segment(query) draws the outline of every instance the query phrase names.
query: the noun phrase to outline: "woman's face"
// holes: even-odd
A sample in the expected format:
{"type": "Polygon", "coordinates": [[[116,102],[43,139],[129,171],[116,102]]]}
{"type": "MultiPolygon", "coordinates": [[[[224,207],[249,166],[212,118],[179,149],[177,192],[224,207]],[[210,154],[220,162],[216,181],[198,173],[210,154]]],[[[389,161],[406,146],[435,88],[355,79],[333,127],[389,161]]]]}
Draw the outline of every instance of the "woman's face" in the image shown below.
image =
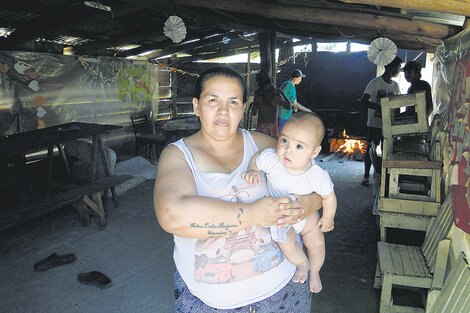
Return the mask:
{"type": "Polygon", "coordinates": [[[237,79],[233,78],[229,78],[222,76],[215,76],[206,81],[201,92],[200,99],[193,98],[193,108],[196,115],[200,117],[202,130],[211,134],[212,136],[220,138],[226,138],[236,133],[240,121],[243,116],[245,105],[243,102],[243,92],[242,87],[237,79]]]}

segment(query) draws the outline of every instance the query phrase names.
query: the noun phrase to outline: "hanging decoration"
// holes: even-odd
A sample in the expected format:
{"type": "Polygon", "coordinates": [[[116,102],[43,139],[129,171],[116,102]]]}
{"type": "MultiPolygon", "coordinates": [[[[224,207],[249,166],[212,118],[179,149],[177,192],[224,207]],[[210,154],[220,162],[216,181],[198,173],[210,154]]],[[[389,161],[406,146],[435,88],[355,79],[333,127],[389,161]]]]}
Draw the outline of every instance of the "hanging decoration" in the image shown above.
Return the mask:
{"type": "MultiPolygon", "coordinates": [[[[89,71],[93,78],[100,78],[106,83],[116,82],[118,78],[123,75],[127,77],[128,79],[132,79],[132,77],[128,77],[127,73],[123,72],[123,70],[119,70],[113,74],[108,78],[101,75],[89,65],[83,57],[79,56],[78,60],[87,71],[89,71]]],[[[183,75],[189,75],[194,77],[198,77],[201,75],[194,73],[188,72],[174,67],[165,65],[157,60],[152,60],[148,59],[148,64],[154,64],[158,65],[161,69],[172,72],[177,72],[183,75]]],[[[286,58],[283,60],[276,63],[276,67],[279,67],[298,57],[300,54],[304,53],[304,62],[306,67],[308,60],[307,54],[308,50],[304,49],[303,50],[296,52],[291,56],[286,58]]],[[[259,70],[253,70],[250,74],[255,74],[259,72],[259,70]]]]}
{"type": "Polygon", "coordinates": [[[391,40],[387,38],[381,37],[374,40],[370,43],[369,48],[367,55],[368,59],[373,63],[380,66],[384,66],[388,64],[393,61],[393,60],[397,54],[397,47],[395,43],[391,40]]]}
{"type": "Polygon", "coordinates": [[[9,36],[9,35],[15,31],[15,28],[5,27],[0,27],[0,37],[5,37],[5,38],[9,36]]]}
{"type": "Polygon", "coordinates": [[[111,10],[112,10],[110,6],[104,5],[99,2],[95,1],[84,1],[84,4],[89,7],[97,9],[106,11],[111,12],[111,10]]]}
{"type": "Polygon", "coordinates": [[[186,29],[185,25],[183,21],[180,17],[176,16],[171,16],[165,21],[163,31],[164,29],[164,34],[171,39],[174,43],[178,43],[182,41],[186,36],[186,29]]]}
{"type": "Polygon", "coordinates": [[[227,43],[231,40],[230,39],[228,36],[228,32],[226,32],[223,37],[222,42],[224,44],[229,44],[227,43]]]}

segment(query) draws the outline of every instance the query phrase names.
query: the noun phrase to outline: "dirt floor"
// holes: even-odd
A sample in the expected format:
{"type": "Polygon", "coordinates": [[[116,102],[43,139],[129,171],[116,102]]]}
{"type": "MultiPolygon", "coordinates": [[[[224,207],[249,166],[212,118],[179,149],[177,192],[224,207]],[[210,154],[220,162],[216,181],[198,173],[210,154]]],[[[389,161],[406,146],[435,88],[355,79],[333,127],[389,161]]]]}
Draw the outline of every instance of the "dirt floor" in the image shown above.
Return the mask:
{"type": "MultiPolygon", "coordinates": [[[[100,231],[93,222],[89,227],[81,227],[77,215],[71,208],[66,208],[0,234],[0,312],[11,313],[38,312],[42,313],[89,312],[103,313],[108,312],[173,312],[173,294],[172,290],[173,272],[172,254],[173,244],[172,236],[162,231],[155,217],[152,202],[153,181],[148,180],[120,197],[120,207],[114,208],[111,201],[106,202],[108,226],[100,231]],[[53,253],[75,253],[78,259],[72,264],[53,268],[44,272],[34,272],[33,264],[53,253]],[[80,284],[76,278],[80,272],[101,271],[113,280],[113,287],[104,290],[80,284]]],[[[334,160],[329,162],[318,162],[320,166],[329,171],[338,197],[338,208],[334,231],[326,234],[327,257],[321,272],[323,291],[312,296],[312,312],[321,312],[378,313],[379,291],[373,288],[374,276],[376,265],[376,245],[378,234],[375,218],[372,214],[373,186],[364,187],[359,184],[363,173],[363,162],[334,160]]]]}

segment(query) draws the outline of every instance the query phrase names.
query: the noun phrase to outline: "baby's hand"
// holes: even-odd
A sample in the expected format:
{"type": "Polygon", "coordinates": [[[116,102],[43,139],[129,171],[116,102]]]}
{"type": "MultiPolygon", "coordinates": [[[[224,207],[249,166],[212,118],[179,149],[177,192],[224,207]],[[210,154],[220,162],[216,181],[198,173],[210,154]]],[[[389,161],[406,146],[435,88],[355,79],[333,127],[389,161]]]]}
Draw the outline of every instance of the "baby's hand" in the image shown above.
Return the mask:
{"type": "Polygon", "coordinates": [[[318,221],[316,225],[320,227],[320,231],[323,232],[328,232],[334,229],[334,219],[329,217],[322,216],[318,221]]]}
{"type": "Polygon", "coordinates": [[[247,170],[247,171],[242,173],[242,178],[246,180],[247,183],[251,186],[253,186],[257,184],[257,183],[262,184],[262,182],[261,175],[259,170],[247,170]]]}

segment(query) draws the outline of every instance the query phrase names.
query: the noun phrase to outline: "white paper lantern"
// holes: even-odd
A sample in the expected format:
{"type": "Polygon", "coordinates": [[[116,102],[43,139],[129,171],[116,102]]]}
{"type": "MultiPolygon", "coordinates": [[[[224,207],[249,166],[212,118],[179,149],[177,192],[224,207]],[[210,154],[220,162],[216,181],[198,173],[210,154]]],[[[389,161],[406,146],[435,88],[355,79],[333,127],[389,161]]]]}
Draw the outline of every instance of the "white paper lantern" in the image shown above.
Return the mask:
{"type": "Polygon", "coordinates": [[[186,36],[186,29],[185,25],[183,21],[180,17],[176,16],[170,16],[166,21],[164,24],[164,34],[171,39],[174,43],[178,43],[182,41],[186,36]]]}
{"type": "Polygon", "coordinates": [[[371,42],[367,54],[368,59],[373,63],[382,66],[386,65],[392,62],[397,54],[397,46],[391,39],[381,37],[376,39],[371,42]]]}

